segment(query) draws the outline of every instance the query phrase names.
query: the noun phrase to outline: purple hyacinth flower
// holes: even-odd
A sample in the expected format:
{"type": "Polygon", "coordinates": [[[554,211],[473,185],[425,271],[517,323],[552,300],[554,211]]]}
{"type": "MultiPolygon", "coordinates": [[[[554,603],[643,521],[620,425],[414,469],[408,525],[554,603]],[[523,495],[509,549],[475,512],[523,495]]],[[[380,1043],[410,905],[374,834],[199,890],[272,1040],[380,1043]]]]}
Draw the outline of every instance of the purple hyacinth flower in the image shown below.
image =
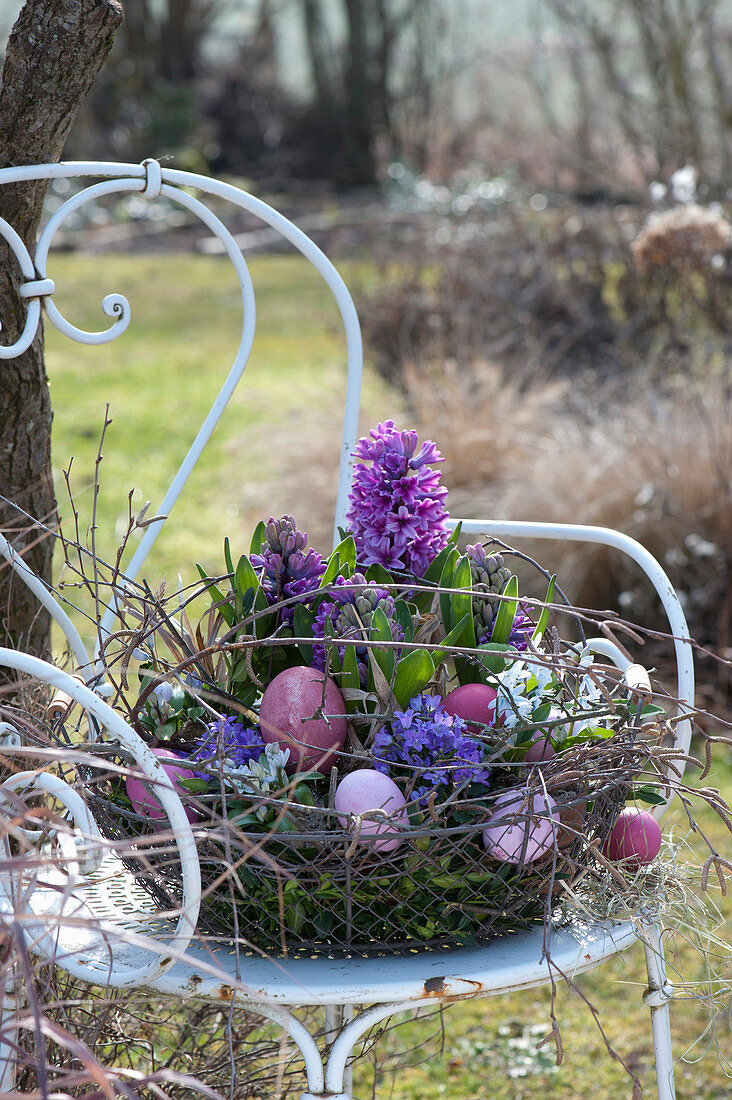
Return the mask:
{"type": "MultiPolygon", "coordinates": [[[[259,554],[252,554],[251,560],[254,568],[261,571],[261,584],[270,605],[275,604],[294,596],[304,595],[318,589],[326,565],[321,555],[314,548],[307,548],[307,534],[298,530],[292,516],[286,515],[277,521],[271,517],[265,528],[265,541],[259,554]]],[[[294,614],[294,604],[281,609],[281,620],[288,624],[292,622],[294,614]]]]}
{"type": "Polygon", "coordinates": [[[441,473],[427,464],[441,462],[443,458],[432,441],[426,441],[417,452],[417,431],[397,431],[392,420],[386,420],[358,441],[353,456],[357,458],[347,520],[356,544],[359,562],[363,565],[378,563],[392,569],[408,571],[421,577],[448,540],[446,521],[449,515],[444,508],[445,488],[440,486],[441,473]]]}

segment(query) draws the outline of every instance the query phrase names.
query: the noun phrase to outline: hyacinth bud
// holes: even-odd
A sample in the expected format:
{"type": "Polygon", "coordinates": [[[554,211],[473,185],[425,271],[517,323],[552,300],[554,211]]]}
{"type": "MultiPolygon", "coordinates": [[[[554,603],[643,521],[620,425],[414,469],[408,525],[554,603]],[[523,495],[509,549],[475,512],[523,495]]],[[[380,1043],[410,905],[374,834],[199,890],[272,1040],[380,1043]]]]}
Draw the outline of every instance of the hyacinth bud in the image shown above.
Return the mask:
{"type": "Polygon", "coordinates": [[[355,602],[355,607],[361,617],[366,617],[370,615],[374,608],[376,601],[372,602],[366,595],[360,595],[355,602]]]}
{"type": "MultiPolygon", "coordinates": [[[[260,554],[252,554],[251,561],[255,569],[262,569],[262,587],[271,605],[296,595],[303,595],[318,588],[325,565],[320,554],[312,548],[307,549],[307,535],[297,529],[294,518],[288,514],[278,520],[271,518],[265,527],[264,540],[260,554]]],[[[292,622],[293,607],[286,607],[281,612],[282,621],[292,622]]]]}
{"type": "MultiPolygon", "coordinates": [[[[365,580],[362,574],[357,573],[349,580],[342,577],[337,577],[331,596],[333,602],[326,601],[321,605],[313,625],[315,638],[325,638],[326,634],[333,639],[368,639],[375,611],[378,607],[387,618],[393,641],[403,641],[403,631],[395,616],[395,602],[387,590],[365,580]]],[[[367,646],[356,645],[356,653],[358,674],[361,686],[366,687],[368,675],[369,659],[367,646]]],[[[322,670],[324,666],[325,648],[316,644],[313,648],[314,666],[322,670]]],[[[343,647],[339,647],[340,660],[344,658],[343,647]]]]}
{"type": "Polygon", "coordinates": [[[365,615],[359,613],[356,607],[352,603],[344,606],[334,618],[334,622],[337,617],[341,633],[345,627],[350,631],[358,631],[364,623],[365,615]]]}
{"type": "Polygon", "coordinates": [[[473,591],[473,613],[476,637],[480,643],[488,639],[501,602],[498,598],[505,588],[511,576],[511,571],[504,563],[503,556],[499,553],[489,553],[484,545],[476,544],[468,547],[466,552],[470,561],[471,577],[471,584],[473,591]]]}
{"type": "Polygon", "coordinates": [[[273,551],[278,552],[281,548],[280,540],[281,524],[289,517],[285,517],[279,521],[272,519],[265,525],[265,540],[273,551]]]}
{"type": "Polygon", "coordinates": [[[488,599],[473,599],[473,609],[474,613],[473,618],[475,628],[476,638],[479,639],[490,635],[495,616],[494,609],[488,599]]]}

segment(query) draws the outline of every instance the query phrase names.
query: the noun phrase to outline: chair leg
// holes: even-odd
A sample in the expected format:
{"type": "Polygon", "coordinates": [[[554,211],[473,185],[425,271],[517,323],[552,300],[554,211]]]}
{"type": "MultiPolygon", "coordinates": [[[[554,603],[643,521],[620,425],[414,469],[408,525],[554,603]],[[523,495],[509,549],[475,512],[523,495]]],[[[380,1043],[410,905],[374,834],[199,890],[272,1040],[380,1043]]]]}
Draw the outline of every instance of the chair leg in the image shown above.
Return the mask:
{"type": "Polygon", "coordinates": [[[0,1096],[13,1092],[15,1088],[16,1069],[18,1054],[17,1039],[18,1035],[16,1023],[17,1019],[17,1007],[12,987],[8,983],[4,990],[0,992],[0,1096]]]}
{"type": "Polygon", "coordinates": [[[674,1067],[671,1038],[669,1005],[672,995],[672,985],[668,982],[665,960],[661,938],[661,929],[657,923],[644,925],[643,939],[648,977],[648,988],[643,996],[644,1003],[650,1010],[658,1095],[659,1100],[675,1100],[674,1067]]]}
{"type": "MultiPolygon", "coordinates": [[[[325,1015],[326,1025],[324,1038],[327,1045],[331,1046],[336,1040],[342,1031],[354,1018],[353,1006],[349,1005],[326,1005],[325,1015]]],[[[343,1075],[343,1090],[350,1098],[353,1088],[353,1069],[351,1064],[346,1064],[343,1075]]]]}

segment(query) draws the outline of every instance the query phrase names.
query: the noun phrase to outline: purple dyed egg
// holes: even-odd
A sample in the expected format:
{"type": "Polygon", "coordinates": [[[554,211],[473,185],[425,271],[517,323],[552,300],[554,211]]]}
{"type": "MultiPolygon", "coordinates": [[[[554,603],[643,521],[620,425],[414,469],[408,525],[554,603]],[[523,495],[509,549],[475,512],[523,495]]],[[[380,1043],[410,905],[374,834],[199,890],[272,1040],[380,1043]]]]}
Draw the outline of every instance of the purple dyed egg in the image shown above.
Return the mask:
{"type": "Polygon", "coordinates": [[[659,824],[649,811],[626,808],[621,811],[605,846],[605,855],[612,861],[625,861],[635,866],[651,863],[660,851],[662,836],[659,824]]]}
{"type": "Polygon", "coordinates": [[[489,685],[480,683],[462,685],[452,690],[443,700],[442,705],[447,712],[468,722],[482,726],[495,726],[497,691],[489,685]]]}
{"type": "MultiPolygon", "coordinates": [[[[358,816],[372,810],[382,809],[389,813],[388,819],[361,819],[360,840],[368,842],[379,833],[392,834],[398,831],[399,827],[409,825],[405,799],[396,783],[386,775],[373,769],[360,769],[346,775],[339,783],[335,791],[334,806],[344,827],[348,824],[350,815],[358,816]]],[[[373,842],[374,850],[389,852],[397,848],[402,840],[397,836],[390,836],[373,842]]]]}
{"type": "Polygon", "coordinates": [[[549,735],[539,732],[531,742],[523,758],[525,762],[539,762],[551,760],[555,755],[555,750],[551,742],[549,735]]]}
{"type": "Polygon", "coordinates": [[[560,819],[558,806],[552,797],[538,792],[531,796],[523,789],[504,791],[495,800],[495,811],[488,820],[482,834],[484,846],[491,857],[499,861],[515,864],[532,862],[547,854],[555,847],[560,819]]]}
{"type": "MultiPolygon", "coordinates": [[[[161,761],[163,768],[183,803],[187,818],[192,823],[200,820],[201,814],[185,803],[191,797],[183,786],[180,782],[194,778],[194,772],[183,765],[184,759],[164,747],[156,747],[151,750],[161,761]],[[165,763],[166,760],[182,761],[180,764],[165,763]]],[[[134,811],[154,821],[167,820],[167,816],[154,792],[154,786],[134,776],[126,776],[126,790],[134,811]]]]}

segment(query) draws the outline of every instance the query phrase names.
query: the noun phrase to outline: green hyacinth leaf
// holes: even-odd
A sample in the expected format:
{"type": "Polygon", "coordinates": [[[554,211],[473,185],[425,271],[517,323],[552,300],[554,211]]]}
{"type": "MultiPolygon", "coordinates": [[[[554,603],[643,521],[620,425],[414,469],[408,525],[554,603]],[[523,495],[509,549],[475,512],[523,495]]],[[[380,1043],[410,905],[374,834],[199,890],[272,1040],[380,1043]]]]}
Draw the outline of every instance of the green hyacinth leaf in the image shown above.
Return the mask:
{"type": "Polygon", "coordinates": [[[471,572],[469,559],[465,554],[459,560],[456,566],[452,584],[453,588],[465,591],[456,591],[454,595],[450,597],[451,613],[451,620],[448,628],[452,629],[466,615],[470,616],[471,628],[466,636],[467,640],[461,643],[466,646],[474,647],[476,643],[472,610],[471,572]]]}
{"type": "Polygon", "coordinates": [[[365,577],[367,581],[373,581],[378,583],[392,586],[395,583],[392,574],[380,563],[373,563],[366,568],[365,577]]]}
{"type": "Polygon", "coordinates": [[[408,705],[411,698],[420,693],[433,676],[434,672],[434,664],[430,655],[426,650],[415,650],[405,656],[398,664],[394,681],[393,693],[399,705],[402,709],[408,705]]]}
{"type": "Polygon", "coordinates": [[[341,574],[346,577],[351,577],[356,569],[357,554],[355,542],[352,536],[349,535],[339,543],[334,552],[338,554],[340,560],[341,574]]]}
{"type": "MultiPolygon", "coordinates": [[[[439,580],[439,589],[451,589],[454,585],[453,579],[460,555],[453,546],[445,561],[439,580]]],[[[452,619],[452,612],[451,593],[447,591],[440,591],[439,600],[441,617],[445,629],[448,633],[454,625],[452,619]]]]}
{"type": "MultiPolygon", "coordinates": [[[[297,604],[294,609],[293,624],[293,632],[295,637],[313,637],[313,624],[315,616],[305,607],[301,604],[297,604]]],[[[305,643],[298,643],[298,648],[306,664],[311,666],[313,661],[313,647],[305,643]]]]}
{"type": "MultiPolygon", "coordinates": [[[[455,548],[455,542],[459,533],[459,528],[452,532],[447,543],[436,556],[423,574],[421,583],[429,587],[438,586],[440,581],[445,564],[455,548]]],[[[424,614],[430,609],[433,598],[433,592],[427,591],[414,593],[414,602],[419,612],[424,614]]]]}
{"type": "Polygon", "coordinates": [[[234,609],[220,590],[208,576],[206,572],[201,565],[197,563],[196,567],[210,594],[217,609],[228,626],[233,626],[236,620],[236,617],[234,609]]]}
{"type": "Polygon", "coordinates": [[[486,643],[478,647],[480,651],[478,658],[485,669],[490,673],[496,675],[504,671],[508,661],[514,660],[518,655],[517,651],[502,644],[492,643],[486,643]]]}
{"type": "Polygon", "coordinates": [[[234,572],[233,560],[231,552],[230,540],[227,535],[224,540],[224,556],[227,573],[231,576],[233,576],[234,572]]]}
{"type": "Polygon", "coordinates": [[[250,544],[250,556],[254,554],[260,554],[266,540],[266,524],[261,520],[257,525],[252,536],[250,544]]]}
{"type": "MultiPolygon", "coordinates": [[[[475,642],[472,613],[468,612],[459,621],[440,643],[440,647],[475,647],[475,642]]],[[[441,653],[439,648],[432,651],[433,658],[437,661],[452,655],[441,653]]]]}
{"type": "Polygon", "coordinates": [[[332,584],[337,576],[340,575],[341,565],[340,555],[337,548],[329,557],[323,577],[320,583],[320,589],[323,589],[332,584]]]}
{"type": "MultiPolygon", "coordinates": [[[[532,635],[532,640],[538,642],[544,634],[546,630],[551,612],[549,606],[544,606],[532,635]]],[[[553,575],[550,580],[544,601],[545,604],[552,604],[556,585],[556,575],[553,575]]]]}
{"type": "MultiPolygon", "coordinates": [[[[376,606],[371,617],[371,625],[368,638],[376,642],[392,642],[391,626],[387,617],[382,608],[376,606]]],[[[377,661],[387,681],[391,683],[396,655],[394,649],[389,646],[383,648],[379,645],[370,648],[371,653],[377,661]]]]}
{"type": "MultiPolygon", "coordinates": [[[[341,688],[359,690],[360,684],[357,662],[356,646],[345,646],[342,664],[342,670],[339,680],[341,688]]],[[[350,713],[355,713],[358,709],[358,703],[354,700],[346,700],[346,710],[350,713]]]]}
{"type": "Polygon", "coordinates": [[[252,589],[256,592],[260,587],[260,581],[250,561],[246,555],[242,555],[240,558],[233,576],[233,586],[235,590],[243,596],[248,590],[252,589]]]}
{"type": "Polygon", "coordinates": [[[403,600],[397,600],[395,603],[395,617],[400,625],[404,635],[404,641],[409,643],[413,641],[414,635],[414,621],[408,604],[403,600]]]}

